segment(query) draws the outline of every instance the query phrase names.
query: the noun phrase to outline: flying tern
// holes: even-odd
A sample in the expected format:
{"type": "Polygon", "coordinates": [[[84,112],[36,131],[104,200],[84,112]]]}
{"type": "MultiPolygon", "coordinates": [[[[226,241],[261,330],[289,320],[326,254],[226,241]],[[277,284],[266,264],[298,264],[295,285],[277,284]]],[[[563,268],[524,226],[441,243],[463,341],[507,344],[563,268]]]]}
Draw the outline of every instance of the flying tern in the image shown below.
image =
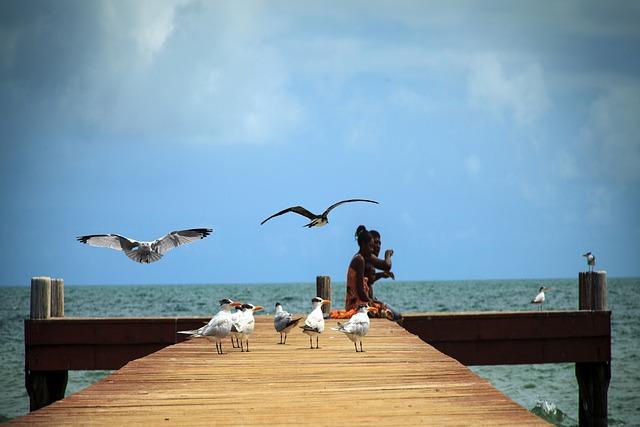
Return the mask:
{"type": "Polygon", "coordinates": [[[274,325],[275,330],[280,333],[280,344],[286,344],[287,335],[299,322],[302,318],[293,319],[291,314],[283,309],[282,305],[278,301],[275,306],[274,325]]]}
{"type": "Polygon", "coordinates": [[[533,304],[537,304],[539,305],[539,309],[542,309],[542,305],[544,304],[545,300],[545,293],[543,292],[550,290],[550,288],[544,287],[540,287],[539,292],[530,303],[533,304]]]}
{"type": "Polygon", "coordinates": [[[255,306],[252,304],[243,304],[241,314],[236,321],[232,323],[231,332],[235,334],[236,339],[242,352],[244,352],[244,344],[246,341],[246,351],[249,352],[249,344],[248,337],[253,333],[255,326],[254,312],[265,308],[261,306],[255,306]]]}
{"type": "Polygon", "coordinates": [[[348,199],[335,203],[325,210],[321,215],[317,215],[300,206],[289,207],[269,217],[260,223],[263,224],[272,218],[290,212],[294,212],[304,216],[312,221],[304,226],[310,228],[315,226],[320,227],[325,225],[329,222],[328,217],[329,212],[336,207],[342,204],[350,202],[366,202],[378,204],[378,202],[376,201],[364,199],[348,199]]]}
{"type": "Polygon", "coordinates": [[[310,343],[310,348],[313,349],[313,344],[312,337],[316,336],[316,349],[319,349],[318,342],[319,336],[324,330],[325,324],[322,309],[322,305],[330,302],[329,300],[325,300],[319,297],[314,297],[312,300],[312,310],[305,320],[305,324],[301,327],[303,333],[309,335],[310,343]]]}
{"type": "Polygon", "coordinates": [[[98,247],[105,247],[123,251],[125,255],[134,261],[148,264],[160,260],[165,252],[182,245],[194,242],[208,236],[213,230],[209,228],[198,228],[184,230],[174,231],[152,242],[145,242],[132,239],[116,234],[110,234],[88,235],[77,237],[77,240],[83,243],[98,247]]]}
{"type": "Polygon", "coordinates": [[[592,272],[596,262],[596,258],[595,257],[591,252],[586,252],[588,253],[582,254],[582,256],[587,258],[587,263],[590,271],[592,272]]]}
{"type": "Polygon", "coordinates": [[[215,343],[217,352],[219,354],[224,354],[222,350],[222,341],[230,332],[232,325],[231,315],[230,311],[231,307],[242,305],[240,302],[234,302],[228,299],[223,299],[219,301],[220,307],[220,311],[204,326],[196,330],[177,331],[179,332],[177,333],[191,335],[187,338],[196,338],[203,337],[215,343]]]}
{"type": "Polygon", "coordinates": [[[363,352],[362,343],[364,337],[368,332],[370,328],[370,320],[367,314],[369,310],[378,312],[377,308],[370,307],[366,304],[360,304],[357,308],[357,313],[351,317],[348,323],[344,324],[338,322],[338,328],[332,328],[332,330],[343,332],[354,344],[356,352],[358,352],[358,342],[360,345],[360,352],[363,352]]]}

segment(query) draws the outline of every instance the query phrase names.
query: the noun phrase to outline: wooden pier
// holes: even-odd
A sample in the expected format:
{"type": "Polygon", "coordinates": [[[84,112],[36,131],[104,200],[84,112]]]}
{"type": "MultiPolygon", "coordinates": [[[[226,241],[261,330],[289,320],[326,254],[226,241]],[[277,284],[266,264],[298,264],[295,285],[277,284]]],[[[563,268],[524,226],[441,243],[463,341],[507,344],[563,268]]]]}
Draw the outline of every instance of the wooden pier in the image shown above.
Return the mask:
{"type": "Polygon", "coordinates": [[[130,362],[101,381],[73,395],[24,416],[8,421],[5,425],[110,425],[299,425],[303,424],[324,425],[475,425],[536,426],[549,424],[516,403],[459,362],[445,355],[395,323],[382,319],[373,319],[371,330],[364,343],[364,353],[356,353],[353,344],[341,333],[330,329],[337,321],[327,320],[327,328],[320,338],[320,349],[310,350],[308,337],[297,330],[290,334],[286,345],[278,344],[279,336],[274,330],[271,316],[256,316],[256,329],[250,340],[250,353],[231,348],[229,339],[224,341],[225,355],[217,355],[214,345],[201,338],[175,344],[130,362]]]}

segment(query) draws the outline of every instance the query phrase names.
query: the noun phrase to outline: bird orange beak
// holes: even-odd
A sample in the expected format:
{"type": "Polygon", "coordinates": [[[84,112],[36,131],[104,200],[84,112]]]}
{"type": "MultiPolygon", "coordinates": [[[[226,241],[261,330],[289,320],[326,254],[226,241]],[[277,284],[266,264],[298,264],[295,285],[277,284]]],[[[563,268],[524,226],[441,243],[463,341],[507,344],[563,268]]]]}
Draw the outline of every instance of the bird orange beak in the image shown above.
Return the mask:
{"type": "Polygon", "coordinates": [[[331,303],[331,301],[329,300],[323,300],[322,302],[323,306],[325,304],[331,303]]]}
{"type": "Polygon", "coordinates": [[[264,309],[264,307],[262,306],[255,306],[254,311],[256,311],[264,309]]]}
{"type": "Polygon", "coordinates": [[[234,302],[230,305],[236,307],[236,306],[240,306],[244,303],[240,302],[234,302]]]}
{"type": "Polygon", "coordinates": [[[377,313],[379,311],[377,307],[375,307],[369,306],[369,311],[372,311],[377,313]]]}

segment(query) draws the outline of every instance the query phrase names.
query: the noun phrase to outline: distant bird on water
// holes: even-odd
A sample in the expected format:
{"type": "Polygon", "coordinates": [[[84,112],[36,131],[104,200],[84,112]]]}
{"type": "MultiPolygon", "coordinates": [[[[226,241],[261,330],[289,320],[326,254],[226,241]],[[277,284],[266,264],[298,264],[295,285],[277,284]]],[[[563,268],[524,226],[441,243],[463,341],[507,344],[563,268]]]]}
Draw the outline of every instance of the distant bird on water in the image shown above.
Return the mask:
{"type": "Polygon", "coordinates": [[[208,236],[213,230],[209,228],[198,228],[176,231],[174,231],[152,242],[141,242],[116,234],[87,235],[78,237],[77,240],[83,243],[98,247],[105,247],[123,251],[125,255],[134,261],[148,264],[160,260],[165,252],[182,245],[194,242],[208,236]]]}
{"type": "Polygon", "coordinates": [[[533,304],[538,304],[541,311],[543,305],[545,301],[545,293],[543,292],[550,290],[550,288],[544,287],[540,287],[539,292],[535,297],[530,303],[533,304]]]}
{"type": "Polygon", "coordinates": [[[283,309],[282,305],[278,301],[275,306],[274,325],[275,330],[280,334],[280,344],[286,344],[287,335],[299,322],[302,318],[293,319],[291,314],[283,309]]]}
{"type": "Polygon", "coordinates": [[[595,257],[591,252],[586,252],[588,253],[582,254],[582,256],[587,258],[587,263],[590,271],[592,272],[596,262],[596,258],[595,257]]]}
{"type": "Polygon", "coordinates": [[[312,221],[304,226],[310,228],[315,226],[319,227],[328,224],[328,215],[331,210],[342,204],[352,202],[366,202],[378,204],[378,202],[376,201],[364,199],[348,199],[335,203],[328,208],[320,215],[314,214],[301,206],[296,206],[285,209],[269,217],[260,223],[263,224],[272,218],[290,212],[295,212],[308,218],[312,221]]]}
{"type": "Polygon", "coordinates": [[[338,322],[338,327],[330,329],[342,332],[354,343],[356,352],[358,352],[358,342],[360,345],[360,352],[363,352],[362,343],[364,337],[368,332],[370,328],[370,320],[367,314],[368,311],[378,311],[378,309],[374,307],[370,307],[366,304],[360,304],[357,308],[357,313],[350,318],[348,323],[344,324],[338,322]]]}

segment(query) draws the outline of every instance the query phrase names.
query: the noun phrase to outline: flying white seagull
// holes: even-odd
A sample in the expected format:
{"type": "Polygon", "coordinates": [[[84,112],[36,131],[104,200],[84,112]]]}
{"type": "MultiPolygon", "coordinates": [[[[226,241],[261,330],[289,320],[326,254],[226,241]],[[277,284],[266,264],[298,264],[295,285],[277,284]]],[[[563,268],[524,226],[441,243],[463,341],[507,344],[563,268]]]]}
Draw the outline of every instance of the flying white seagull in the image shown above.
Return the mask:
{"type": "Polygon", "coordinates": [[[83,243],[98,247],[105,247],[123,251],[125,255],[134,261],[148,264],[160,260],[165,252],[182,245],[194,242],[208,236],[213,230],[209,228],[198,228],[185,230],[174,231],[152,242],[141,242],[116,234],[87,235],[78,237],[77,240],[83,243]]]}
{"type": "Polygon", "coordinates": [[[253,333],[255,326],[254,312],[265,308],[261,306],[255,306],[251,304],[243,304],[241,314],[233,324],[232,322],[231,333],[235,335],[237,341],[242,352],[245,352],[243,343],[246,342],[246,351],[249,352],[249,344],[248,337],[253,333]]]}
{"type": "Polygon", "coordinates": [[[545,301],[545,293],[543,292],[550,290],[550,288],[544,287],[540,287],[539,293],[538,293],[530,303],[533,304],[538,304],[541,311],[543,305],[545,301]]]}
{"type": "Polygon", "coordinates": [[[590,271],[592,272],[596,262],[596,258],[595,257],[591,252],[586,252],[588,253],[582,254],[582,256],[587,258],[587,263],[590,271]]]}
{"type": "Polygon", "coordinates": [[[364,337],[368,332],[370,328],[370,320],[367,314],[368,311],[379,311],[374,307],[370,307],[366,304],[360,304],[357,308],[357,313],[351,317],[348,323],[344,324],[338,323],[338,328],[332,328],[332,330],[343,332],[354,344],[356,352],[358,352],[358,342],[360,345],[360,352],[363,352],[362,343],[364,337]]]}
{"type": "Polygon", "coordinates": [[[316,226],[320,227],[325,225],[329,222],[328,217],[329,212],[336,207],[342,204],[352,202],[366,202],[378,204],[378,202],[376,201],[364,199],[348,199],[335,203],[325,210],[321,215],[317,215],[300,206],[296,206],[285,209],[269,217],[260,223],[263,224],[272,218],[290,212],[294,212],[304,216],[312,221],[304,226],[310,228],[316,226]]]}
{"type": "Polygon", "coordinates": [[[281,304],[278,301],[275,306],[274,325],[275,330],[280,333],[280,344],[286,344],[287,335],[299,322],[302,318],[293,319],[291,314],[283,309],[281,304]]]}
{"type": "Polygon", "coordinates": [[[204,326],[196,330],[177,331],[179,332],[177,333],[190,335],[188,339],[203,337],[215,343],[217,352],[219,354],[224,354],[222,350],[222,341],[230,332],[232,325],[231,315],[230,310],[232,306],[238,306],[243,304],[239,302],[234,302],[228,299],[223,299],[219,301],[220,307],[220,311],[204,326]]]}
{"type": "Polygon", "coordinates": [[[316,349],[319,349],[318,342],[319,336],[324,330],[325,324],[322,309],[322,305],[331,301],[325,300],[319,297],[314,297],[312,300],[312,306],[313,308],[310,314],[306,318],[304,326],[301,327],[303,333],[309,335],[310,343],[310,348],[314,350],[312,339],[314,335],[316,338],[316,349]]]}

